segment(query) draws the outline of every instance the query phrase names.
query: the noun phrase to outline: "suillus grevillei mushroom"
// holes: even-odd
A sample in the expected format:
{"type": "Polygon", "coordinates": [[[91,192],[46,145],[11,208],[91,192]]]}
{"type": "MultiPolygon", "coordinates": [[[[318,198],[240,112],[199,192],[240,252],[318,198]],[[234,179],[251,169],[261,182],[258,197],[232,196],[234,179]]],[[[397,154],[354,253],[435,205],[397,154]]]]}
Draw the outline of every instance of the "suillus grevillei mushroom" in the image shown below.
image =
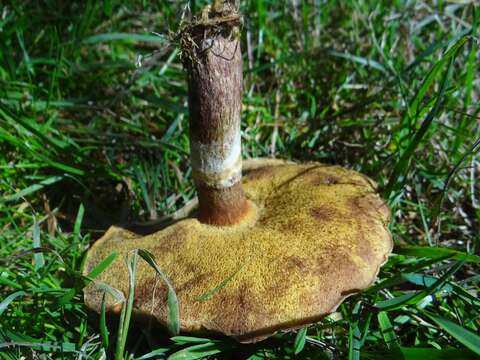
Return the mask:
{"type": "MultiPolygon", "coordinates": [[[[299,163],[269,159],[246,160],[242,169],[240,121],[242,92],[242,59],[239,39],[240,19],[237,6],[227,1],[216,1],[214,5],[205,8],[184,27],[180,39],[183,60],[188,77],[192,173],[198,193],[198,206],[166,228],[146,236],[142,236],[114,226],[88,250],[84,270],[86,274],[115,250],[124,255],[134,249],[145,249],[154,254],[159,266],[174,288],[179,302],[181,331],[194,334],[217,333],[232,337],[242,342],[259,341],[279,330],[294,329],[317,321],[334,310],[346,297],[370,286],[392,249],[391,236],[387,228],[390,214],[389,209],[377,194],[375,183],[364,175],[341,167],[314,163],[299,163]]],[[[136,276],[134,316],[153,318],[161,325],[167,322],[167,287],[146,264],[139,264],[136,276]]],[[[100,275],[99,280],[128,293],[128,273],[126,264],[120,257],[100,275]]],[[[91,283],[85,290],[85,302],[95,311],[100,312],[103,291],[91,283]]],[[[106,305],[114,312],[113,300],[106,305]]]]}

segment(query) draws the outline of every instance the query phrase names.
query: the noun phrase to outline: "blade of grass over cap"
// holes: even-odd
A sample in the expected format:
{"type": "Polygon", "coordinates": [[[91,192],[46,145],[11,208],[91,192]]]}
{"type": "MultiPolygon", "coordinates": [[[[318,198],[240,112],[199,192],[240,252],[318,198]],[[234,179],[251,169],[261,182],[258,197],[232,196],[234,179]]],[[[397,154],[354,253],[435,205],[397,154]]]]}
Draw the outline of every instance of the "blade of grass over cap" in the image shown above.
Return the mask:
{"type": "Polygon", "coordinates": [[[101,273],[109,266],[111,265],[118,255],[117,251],[113,251],[113,252],[98,264],[95,268],[90,271],[86,277],[89,279],[94,279],[101,273]]]}
{"type": "Polygon", "coordinates": [[[138,260],[138,250],[133,250],[127,254],[125,261],[126,261],[128,270],[128,295],[126,301],[122,305],[116,343],[115,356],[115,360],[122,360],[129,355],[126,354],[126,346],[132,313],[133,307],[135,287],[135,283],[138,260]]]}
{"type": "Polygon", "coordinates": [[[108,349],[109,345],[109,332],[106,321],[106,293],[105,291],[102,297],[101,310],[100,317],[100,321],[99,325],[102,338],[102,344],[105,349],[108,349]]]}
{"type": "Polygon", "coordinates": [[[197,301],[205,301],[211,298],[228,284],[247,264],[249,260],[247,260],[236,270],[226,278],[220,282],[217,286],[203,294],[197,298],[197,301]]]}
{"type": "Polygon", "coordinates": [[[168,289],[167,301],[168,311],[168,329],[171,335],[177,335],[180,330],[180,317],[178,300],[175,291],[167,277],[161,270],[158,266],[153,255],[149,251],[142,249],[138,249],[138,255],[144,260],[152,267],[166,285],[168,289]]]}

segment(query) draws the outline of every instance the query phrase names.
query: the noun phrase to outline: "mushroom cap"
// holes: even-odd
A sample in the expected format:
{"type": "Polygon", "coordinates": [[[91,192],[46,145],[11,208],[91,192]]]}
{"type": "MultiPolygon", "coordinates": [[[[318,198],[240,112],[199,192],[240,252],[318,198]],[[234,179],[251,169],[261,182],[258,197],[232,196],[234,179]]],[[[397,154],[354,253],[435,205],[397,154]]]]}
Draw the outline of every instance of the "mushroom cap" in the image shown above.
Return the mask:
{"type": "MultiPolygon", "coordinates": [[[[387,228],[391,212],[375,191],[375,183],[364,175],[339,167],[315,163],[301,164],[282,162],[261,161],[255,163],[243,179],[244,190],[253,207],[249,214],[238,226],[218,227],[203,224],[193,217],[183,219],[164,229],[147,236],[140,236],[114,226],[89,249],[83,273],[88,272],[114,251],[124,255],[134,249],[146,249],[155,255],[157,263],[174,287],[179,301],[181,330],[197,334],[212,332],[228,335],[242,342],[258,341],[280,330],[293,329],[319,320],[336,309],[346,297],[370,286],[375,280],[380,267],[386,260],[392,249],[391,236],[387,228]]],[[[167,288],[143,260],[137,268],[134,308],[134,315],[156,319],[159,324],[167,324],[167,288]]],[[[123,256],[118,256],[114,263],[101,274],[98,279],[127,294],[128,290],[128,272],[123,256]]],[[[85,290],[85,301],[90,308],[100,313],[103,291],[92,283],[85,290]]],[[[118,308],[111,301],[108,305],[112,311],[118,308]]]]}

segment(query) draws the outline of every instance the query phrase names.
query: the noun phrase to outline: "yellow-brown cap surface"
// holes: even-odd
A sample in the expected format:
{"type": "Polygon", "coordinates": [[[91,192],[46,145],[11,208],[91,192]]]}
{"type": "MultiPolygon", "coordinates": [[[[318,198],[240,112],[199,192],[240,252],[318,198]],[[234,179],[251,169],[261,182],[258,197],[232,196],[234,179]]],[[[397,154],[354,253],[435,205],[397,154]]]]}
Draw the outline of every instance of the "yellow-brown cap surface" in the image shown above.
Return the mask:
{"type": "MultiPolygon", "coordinates": [[[[368,287],[375,279],[380,267],[386,260],[392,248],[392,239],[387,229],[389,210],[375,192],[375,184],[363,175],[340,167],[317,164],[299,164],[285,163],[277,166],[267,162],[265,166],[258,165],[243,178],[244,191],[253,205],[250,215],[239,225],[228,227],[216,227],[199,223],[195,218],[187,218],[151,235],[142,237],[113,226],[89,251],[84,270],[86,274],[98,263],[115,250],[123,255],[132,249],[142,248],[153,253],[159,266],[172,283],[179,301],[181,330],[194,333],[216,332],[228,335],[244,342],[259,340],[278,330],[294,328],[317,321],[337,307],[345,297],[368,287]]],[[[136,278],[134,310],[137,315],[150,316],[165,325],[167,316],[167,288],[145,262],[140,262],[136,278]]],[[[126,293],[128,288],[128,273],[123,256],[119,256],[115,261],[98,279],[126,293]]],[[[91,283],[85,290],[85,300],[88,306],[99,312],[103,291],[91,283]]]]}

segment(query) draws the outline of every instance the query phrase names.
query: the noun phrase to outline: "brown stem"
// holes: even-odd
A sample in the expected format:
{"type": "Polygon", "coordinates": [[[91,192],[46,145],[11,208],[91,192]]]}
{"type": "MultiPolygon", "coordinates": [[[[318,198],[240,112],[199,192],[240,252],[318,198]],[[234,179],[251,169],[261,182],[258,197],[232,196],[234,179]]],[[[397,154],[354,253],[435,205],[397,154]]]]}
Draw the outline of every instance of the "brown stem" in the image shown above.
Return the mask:
{"type": "Polygon", "coordinates": [[[188,87],[190,122],[191,157],[193,173],[199,197],[199,219],[203,222],[216,225],[231,225],[239,222],[248,212],[249,207],[241,185],[241,151],[240,128],[241,102],[243,86],[242,61],[239,37],[239,16],[234,8],[219,8],[217,3],[215,9],[205,8],[201,15],[184,29],[181,40],[184,64],[188,75],[188,87]]]}

